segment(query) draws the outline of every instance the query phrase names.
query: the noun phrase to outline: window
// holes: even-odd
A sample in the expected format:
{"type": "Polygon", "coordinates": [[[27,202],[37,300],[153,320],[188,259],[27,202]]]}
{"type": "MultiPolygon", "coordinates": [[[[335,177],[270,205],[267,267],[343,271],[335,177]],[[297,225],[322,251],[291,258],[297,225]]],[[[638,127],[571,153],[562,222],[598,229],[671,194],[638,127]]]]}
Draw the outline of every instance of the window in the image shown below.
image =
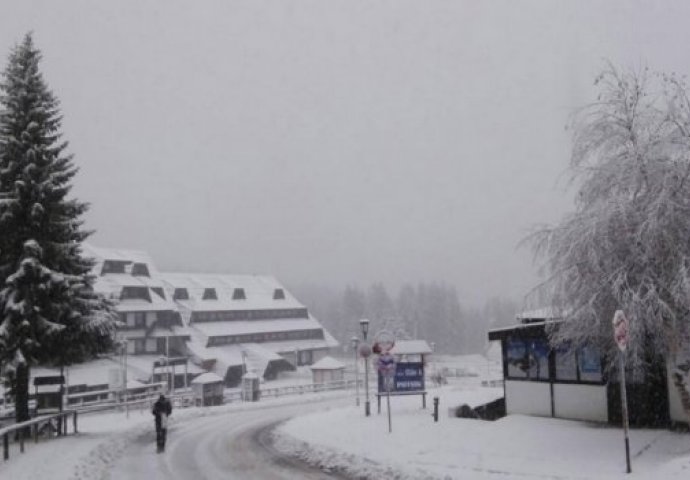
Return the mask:
{"type": "Polygon", "coordinates": [[[587,346],[575,350],[568,346],[564,346],[557,349],[555,359],[556,369],[555,380],[566,382],[584,382],[599,383],[603,381],[601,363],[601,359],[598,351],[595,347],[587,346]]]}
{"type": "Polygon", "coordinates": [[[580,376],[580,381],[591,382],[601,382],[602,380],[601,361],[599,353],[597,349],[591,346],[585,346],[578,351],[578,364],[580,376]]]}
{"type": "Polygon", "coordinates": [[[173,295],[173,299],[176,300],[188,300],[189,296],[188,292],[186,288],[176,288],[174,291],[173,295]]]}
{"type": "Polygon", "coordinates": [[[235,288],[233,292],[232,300],[242,300],[246,299],[246,297],[245,292],[243,288],[235,288]]]}
{"type": "Polygon", "coordinates": [[[548,360],[549,352],[549,347],[546,339],[519,339],[509,338],[506,342],[506,349],[507,373],[508,378],[536,380],[549,380],[549,364],[548,360]]]}
{"type": "Polygon", "coordinates": [[[282,288],[278,288],[274,290],[273,299],[276,300],[281,300],[285,299],[285,293],[283,289],[282,288]]]}
{"type": "Polygon", "coordinates": [[[135,338],[134,341],[134,353],[136,354],[140,354],[145,353],[145,339],[141,338],[135,338]]]}
{"type": "Polygon", "coordinates": [[[311,350],[307,350],[303,351],[299,351],[299,359],[298,361],[299,365],[308,365],[312,364],[313,360],[313,355],[311,350]]]}
{"type": "Polygon", "coordinates": [[[131,274],[134,276],[143,276],[150,277],[149,271],[147,265],[143,263],[134,263],[132,267],[131,274]]]}
{"type": "Polygon", "coordinates": [[[137,328],[145,328],[147,327],[146,322],[146,316],[145,312],[135,312],[134,315],[134,327],[137,328]]]}
{"type": "Polygon", "coordinates": [[[103,264],[101,275],[112,273],[120,273],[125,274],[125,265],[130,262],[118,261],[106,260],[103,264]]]}
{"type": "Polygon", "coordinates": [[[147,287],[135,287],[127,286],[122,289],[120,297],[121,300],[132,299],[136,299],[145,300],[151,302],[150,294],[147,287]]]}
{"type": "Polygon", "coordinates": [[[166,339],[164,338],[158,338],[156,339],[157,343],[156,353],[158,354],[165,355],[166,353],[166,339]]]}
{"type": "Polygon", "coordinates": [[[155,293],[163,299],[165,299],[165,294],[163,288],[159,287],[151,287],[151,290],[155,291],[153,292],[155,293]]]}
{"type": "Polygon", "coordinates": [[[214,288],[206,288],[203,293],[203,295],[202,299],[205,300],[217,300],[217,296],[216,291],[214,288]]]}
{"type": "Polygon", "coordinates": [[[556,349],[555,356],[555,362],[556,370],[555,374],[556,380],[567,381],[578,381],[577,362],[577,358],[574,350],[573,350],[568,346],[561,346],[556,349]]]}

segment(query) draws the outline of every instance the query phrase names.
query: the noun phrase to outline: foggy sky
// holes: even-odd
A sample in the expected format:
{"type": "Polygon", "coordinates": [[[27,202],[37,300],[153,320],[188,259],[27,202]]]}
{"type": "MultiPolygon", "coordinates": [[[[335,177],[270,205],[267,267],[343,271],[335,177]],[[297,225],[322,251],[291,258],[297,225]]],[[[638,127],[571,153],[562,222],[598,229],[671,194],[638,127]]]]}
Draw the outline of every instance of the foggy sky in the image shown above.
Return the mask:
{"type": "Polygon", "coordinates": [[[100,246],[148,250],[160,270],[274,274],[288,284],[310,283],[337,286],[382,281],[394,288],[402,282],[441,280],[456,285],[462,300],[476,305],[492,294],[520,297],[539,280],[528,249],[517,249],[518,241],[537,224],[554,222],[572,208],[572,193],[565,180],[570,138],[564,128],[572,109],[594,99],[592,81],[606,59],[623,66],[689,72],[690,5],[684,2],[622,1],[292,1],[0,1],[0,52],[4,54],[30,30],[44,55],[42,71],[62,105],[63,131],[79,169],[73,194],[92,204],[85,225],[98,232],[89,241],[100,246]]]}

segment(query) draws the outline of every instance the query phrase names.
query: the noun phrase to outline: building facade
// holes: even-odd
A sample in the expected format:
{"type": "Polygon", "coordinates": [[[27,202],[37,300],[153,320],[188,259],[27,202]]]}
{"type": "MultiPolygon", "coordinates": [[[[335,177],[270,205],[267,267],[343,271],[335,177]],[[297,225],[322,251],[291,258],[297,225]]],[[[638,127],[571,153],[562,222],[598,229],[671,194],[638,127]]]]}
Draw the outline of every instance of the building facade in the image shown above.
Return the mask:
{"type": "MultiPolygon", "coordinates": [[[[86,244],[83,255],[94,258],[95,290],[115,302],[121,322],[119,335],[126,346],[130,366],[139,371],[139,378],[154,380],[162,359],[187,358],[192,362],[185,375],[195,375],[209,370],[223,378],[227,387],[238,386],[243,374],[252,371],[270,380],[283,370],[293,370],[300,365],[310,365],[327,355],[329,349],[339,344],[296,298],[295,298],[272,276],[240,275],[160,273],[146,252],[129,250],[101,248],[86,244]]],[[[187,384],[188,377],[174,382],[187,384]]]]}
{"type": "MultiPolygon", "coordinates": [[[[618,371],[608,371],[603,367],[608,363],[595,346],[586,346],[576,349],[566,347],[552,348],[548,342],[547,327],[562,321],[547,310],[521,313],[515,326],[489,331],[489,341],[500,341],[502,353],[506,414],[522,414],[621,424],[620,384],[618,371]]],[[[656,359],[644,375],[625,372],[630,424],[634,426],[664,426],[687,422],[680,396],[672,381],[669,368],[663,360],[656,359]]]]}

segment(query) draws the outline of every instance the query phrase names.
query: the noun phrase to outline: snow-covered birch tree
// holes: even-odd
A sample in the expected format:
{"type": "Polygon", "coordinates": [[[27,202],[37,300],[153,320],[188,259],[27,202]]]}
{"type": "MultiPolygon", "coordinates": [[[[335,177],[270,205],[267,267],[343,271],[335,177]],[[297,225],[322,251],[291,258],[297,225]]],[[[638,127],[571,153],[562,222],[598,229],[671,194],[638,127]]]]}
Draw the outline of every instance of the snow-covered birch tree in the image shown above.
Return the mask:
{"type": "Polygon", "coordinates": [[[600,94],[596,101],[577,112],[573,118],[573,145],[570,168],[576,190],[575,209],[556,226],[545,228],[530,237],[537,257],[543,259],[548,280],[542,286],[560,309],[566,321],[549,333],[554,343],[567,341],[576,346],[588,343],[599,344],[612,362],[616,357],[616,347],[612,338],[612,320],[615,310],[622,309],[630,320],[627,359],[634,368],[642,372],[652,357],[664,357],[675,363],[675,383],[682,398],[688,398],[688,357],[690,324],[690,104],[684,82],[676,76],[655,74],[646,69],[640,72],[620,71],[609,64],[595,81],[600,94]]]}
{"type": "Polygon", "coordinates": [[[93,278],[88,274],[93,263],[81,255],[81,243],[90,233],[82,228],[82,216],[88,205],[68,197],[71,187],[70,183],[77,171],[70,156],[65,153],[67,145],[60,133],[61,119],[58,100],[48,88],[39,70],[40,53],[33,43],[31,34],[12,50],[0,87],[0,363],[6,373],[16,404],[16,421],[28,420],[28,385],[31,366],[39,364],[63,365],[81,361],[95,353],[110,348],[116,320],[109,303],[92,292],[93,278]]]}

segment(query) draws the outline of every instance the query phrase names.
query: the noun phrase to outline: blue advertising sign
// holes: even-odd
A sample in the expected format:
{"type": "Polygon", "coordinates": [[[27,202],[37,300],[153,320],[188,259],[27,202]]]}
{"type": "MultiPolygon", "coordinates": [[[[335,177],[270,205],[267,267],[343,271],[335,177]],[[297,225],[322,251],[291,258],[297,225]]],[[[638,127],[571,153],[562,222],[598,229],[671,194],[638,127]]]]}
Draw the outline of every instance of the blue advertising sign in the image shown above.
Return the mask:
{"type": "MultiPolygon", "coordinates": [[[[398,362],[396,366],[394,381],[392,386],[391,393],[400,392],[415,392],[424,390],[424,367],[422,362],[398,362]]],[[[378,379],[378,393],[386,393],[385,385],[383,376],[379,372],[378,379]]]]}

